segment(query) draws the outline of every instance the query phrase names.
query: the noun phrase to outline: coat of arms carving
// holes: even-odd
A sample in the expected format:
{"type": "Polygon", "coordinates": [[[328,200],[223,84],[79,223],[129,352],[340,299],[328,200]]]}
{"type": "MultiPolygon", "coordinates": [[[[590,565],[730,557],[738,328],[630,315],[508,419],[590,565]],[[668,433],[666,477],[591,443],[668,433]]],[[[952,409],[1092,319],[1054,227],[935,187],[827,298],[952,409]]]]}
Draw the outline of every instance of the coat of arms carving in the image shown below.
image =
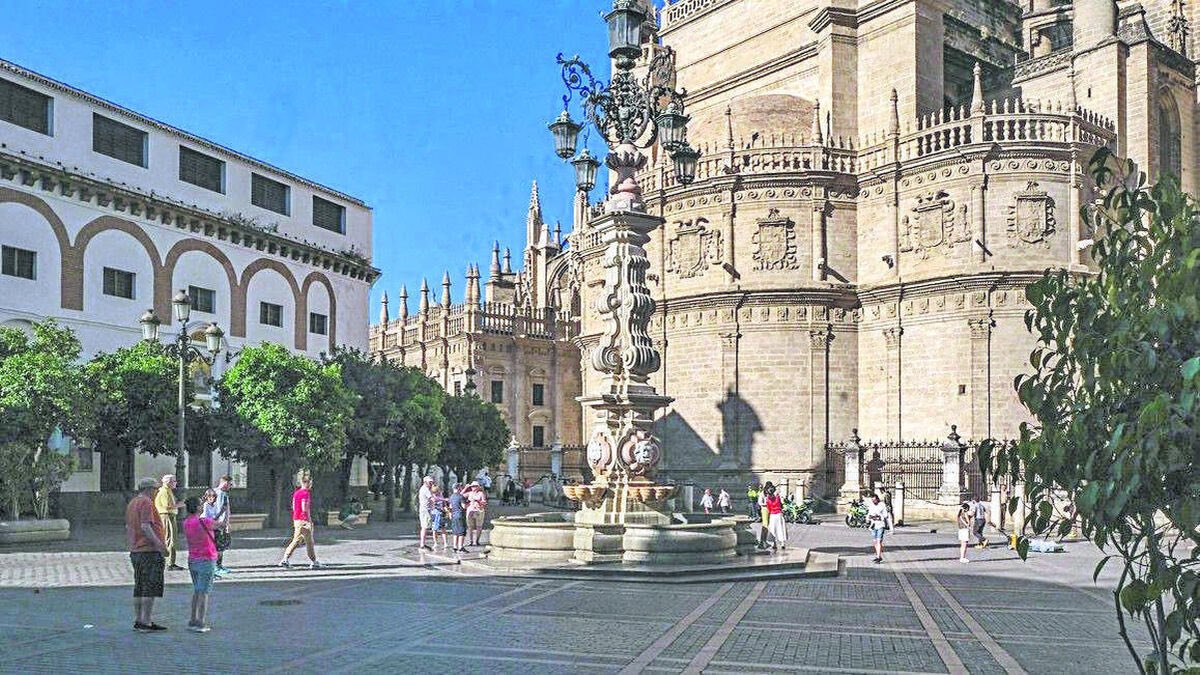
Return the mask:
{"type": "Polygon", "coordinates": [[[754,245],[753,256],[758,270],[773,270],[798,269],[798,263],[796,258],[797,250],[795,239],[795,225],[790,218],[780,216],[778,209],[770,209],[767,217],[757,221],[758,229],[751,239],[754,245]]]}
{"type": "Polygon", "coordinates": [[[902,218],[900,250],[904,252],[914,252],[922,258],[928,258],[930,252],[943,248],[952,248],[957,244],[970,241],[972,235],[966,204],[956,204],[945,191],[937,190],[918,197],[916,205],[902,218]]]}
{"type": "Polygon", "coordinates": [[[668,242],[668,255],[666,263],[667,271],[674,272],[681,278],[701,277],[709,266],[720,262],[721,254],[721,232],[707,229],[708,221],[702,217],[692,221],[677,221],[676,236],[668,242]]]}
{"type": "Polygon", "coordinates": [[[1056,230],[1055,203],[1046,191],[1039,189],[1039,184],[1035,181],[1029,181],[1025,190],[1017,193],[1015,203],[1009,207],[1009,215],[1008,236],[1020,243],[1049,247],[1048,237],[1056,230]]]}

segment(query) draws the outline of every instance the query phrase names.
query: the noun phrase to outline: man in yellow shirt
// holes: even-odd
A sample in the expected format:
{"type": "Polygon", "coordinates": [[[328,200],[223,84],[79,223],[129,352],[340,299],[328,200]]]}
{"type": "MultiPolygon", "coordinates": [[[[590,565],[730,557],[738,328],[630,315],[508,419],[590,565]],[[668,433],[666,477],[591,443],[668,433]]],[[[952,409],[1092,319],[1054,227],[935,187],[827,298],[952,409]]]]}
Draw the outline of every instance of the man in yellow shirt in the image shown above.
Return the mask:
{"type": "Polygon", "coordinates": [[[182,505],[176,501],[173,490],[177,485],[176,477],[172,473],[162,476],[162,484],[156,493],[154,501],[155,507],[161,521],[164,534],[165,554],[168,570],[179,571],[184,569],[176,564],[176,553],[175,549],[177,533],[176,516],[182,505]]]}

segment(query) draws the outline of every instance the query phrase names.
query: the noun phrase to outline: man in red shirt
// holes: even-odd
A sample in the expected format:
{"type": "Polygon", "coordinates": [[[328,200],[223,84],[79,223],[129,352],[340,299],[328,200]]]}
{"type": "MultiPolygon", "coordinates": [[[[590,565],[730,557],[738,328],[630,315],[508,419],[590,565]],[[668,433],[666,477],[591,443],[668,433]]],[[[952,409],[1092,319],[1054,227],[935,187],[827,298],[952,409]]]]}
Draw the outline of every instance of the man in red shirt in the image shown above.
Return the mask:
{"type": "Polygon", "coordinates": [[[317,569],[321,567],[315,554],[311,494],[311,478],[307,473],[303,473],[299,480],[300,485],[293,494],[292,501],[292,515],[294,530],[293,538],[283,553],[283,557],[279,564],[280,567],[290,567],[290,557],[301,542],[305,543],[308,556],[310,560],[310,569],[317,569]]]}
{"type": "Polygon", "coordinates": [[[134,630],[140,632],[165,631],[166,627],[152,622],[152,612],[155,599],[163,595],[165,556],[167,548],[164,542],[163,527],[156,510],[152,495],[159,485],[159,481],[152,478],[142,478],[137,485],[138,492],[128,505],[125,516],[127,542],[134,571],[134,599],[135,615],[134,630]]]}

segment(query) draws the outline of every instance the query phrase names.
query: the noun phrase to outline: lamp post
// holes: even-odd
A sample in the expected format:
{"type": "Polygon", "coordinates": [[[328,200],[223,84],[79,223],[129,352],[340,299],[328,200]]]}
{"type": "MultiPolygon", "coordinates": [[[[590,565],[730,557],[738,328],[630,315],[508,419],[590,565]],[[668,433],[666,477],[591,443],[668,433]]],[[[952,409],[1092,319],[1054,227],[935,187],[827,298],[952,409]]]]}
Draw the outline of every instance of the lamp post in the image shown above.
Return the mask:
{"type": "MultiPolygon", "coordinates": [[[[614,0],[612,10],[605,16],[614,73],[610,82],[597,81],[581,58],[557,56],[565,89],[562,112],[547,126],[553,135],[556,155],[574,165],[577,191],[587,193],[595,184],[599,163],[585,147],[577,156],[578,133],[591,126],[607,144],[604,164],[616,174],[600,214],[587,223],[605,248],[600,257],[605,276],[593,299],[598,325],[587,328],[602,333],[589,361],[599,377],[589,379],[589,391],[577,400],[593,411],[587,459],[596,478],[587,494],[601,496],[583,502],[575,521],[597,524],[625,523],[631,513],[638,523],[667,523],[671,518],[662,504],[674,488],[652,482],[663,451],[654,429],[655,413],[674,399],[659,395],[648,377],[661,367],[661,358],[647,329],[656,305],[645,282],[650,263],[644,247],[652,231],[663,225],[663,219],[647,213],[635,174],[648,162],[643,150],[657,143],[673,159],[676,182],[685,187],[695,179],[699,153],[687,141],[686,91],[675,89],[675,54],[669,47],[653,48],[641,80],[633,71],[642,53],[643,26],[647,19],[644,0],[614,0]],[[582,124],[571,118],[570,107],[576,97],[583,114],[582,124]]],[[[611,554],[581,540],[577,541],[577,557],[611,554]]]]}
{"type": "Polygon", "coordinates": [[[639,0],[614,0],[612,11],[606,15],[610,45],[609,53],[616,71],[609,83],[595,80],[588,64],[577,56],[566,60],[561,53],[557,58],[567,92],[563,97],[563,111],[548,126],[554,137],[556,155],[574,165],[578,190],[586,193],[593,187],[599,162],[590,155],[586,147],[576,156],[578,136],[590,123],[609,146],[604,163],[617,174],[606,209],[641,212],[645,209],[634,174],[645,165],[646,157],[640,150],[658,142],[673,160],[675,177],[681,185],[688,185],[694,180],[699,152],[687,142],[687,124],[690,119],[684,112],[685,91],[675,89],[675,56],[671,47],[664,47],[650,59],[645,77],[641,81],[631,72],[641,51],[641,28],[647,16],[639,0]],[[583,113],[583,123],[578,123],[570,116],[570,103],[577,96],[583,113]]]}
{"type": "MultiPolygon", "coordinates": [[[[185,462],[186,454],[186,413],[185,386],[188,366],[195,361],[201,361],[211,366],[220,351],[224,332],[215,322],[208,325],[204,332],[207,354],[193,344],[187,330],[191,308],[191,300],[186,291],[180,290],[172,299],[172,310],[178,329],[173,342],[165,345],[166,354],[178,361],[178,386],[177,451],[175,473],[181,487],[188,488],[185,462]]],[[[158,341],[161,321],[151,308],[139,318],[143,339],[150,341],[158,341]]]]}

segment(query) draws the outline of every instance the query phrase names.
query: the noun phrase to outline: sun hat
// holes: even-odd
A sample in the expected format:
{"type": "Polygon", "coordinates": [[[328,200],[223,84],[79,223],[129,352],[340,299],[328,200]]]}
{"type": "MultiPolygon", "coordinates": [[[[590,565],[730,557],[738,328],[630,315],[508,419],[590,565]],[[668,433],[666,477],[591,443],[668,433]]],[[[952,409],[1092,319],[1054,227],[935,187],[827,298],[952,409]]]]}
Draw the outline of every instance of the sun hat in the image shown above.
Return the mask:
{"type": "Polygon", "coordinates": [[[158,487],[162,481],[151,477],[142,477],[137,484],[137,489],[139,492],[150,488],[158,487]]]}

